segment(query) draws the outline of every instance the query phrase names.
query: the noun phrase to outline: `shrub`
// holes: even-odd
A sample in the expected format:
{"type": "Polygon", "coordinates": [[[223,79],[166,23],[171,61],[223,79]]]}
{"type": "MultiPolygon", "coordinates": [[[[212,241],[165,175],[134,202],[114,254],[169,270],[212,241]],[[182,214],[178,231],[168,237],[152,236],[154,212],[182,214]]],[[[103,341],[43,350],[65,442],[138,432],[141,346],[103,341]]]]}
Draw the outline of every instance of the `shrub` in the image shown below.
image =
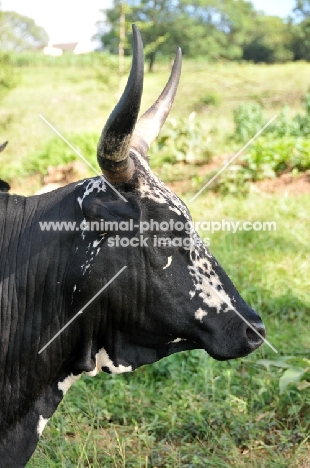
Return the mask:
{"type": "Polygon", "coordinates": [[[261,105],[257,103],[246,103],[240,105],[234,109],[234,120],[236,128],[234,135],[235,139],[242,142],[248,140],[252,137],[262,128],[264,121],[264,116],[263,109],[261,105]]]}
{"type": "Polygon", "coordinates": [[[210,92],[205,94],[196,102],[195,107],[196,110],[199,111],[207,107],[216,107],[220,105],[221,103],[221,98],[218,94],[210,92]]]}
{"type": "MultiPolygon", "coordinates": [[[[59,137],[55,136],[47,142],[45,146],[40,150],[33,153],[28,156],[23,168],[26,176],[35,173],[39,173],[46,174],[48,166],[55,166],[68,163],[73,161],[79,159],[72,149],[65,144],[59,137]]],[[[96,154],[98,135],[95,133],[86,132],[82,134],[75,134],[67,136],[67,138],[71,143],[86,159],[92,165],[97,169],[96,154]]]]}
{"type": "Polygon", "coordinates": [[[296,138],[292,137],[274,138],[272,134],[266,137],[262,137],[254,142],[247,154],[241,158],[241,164],[237,165],[233,165],[223,173],[217,185],[216,189],[224,194],[245,194],[249,189],[250,183],[268,178],[274,178],[284,172],[302,172],[310,169],[310,141],[303,137],[296,138]]]}
{"type": "Polygon", "coordinates": [[[310,142],[303,138],[286,137],[274,139],[271,136],[257,141],[243,158],[246,166],[252,174],[252,180],[258,180],[275,177],[285,171],[291,171],[296,168],[301,171],[306,170],[310,168],[310,142]]]}
{"type": "Polygon", "coordinates": [[[2,100],[9,91],[15,87],[18,81],[17,75],[12,65],[11,60],[11,56],[8,54],[0,52],[0,100],[2,100]]]}
{"type": "MultiPolygon", "coordinates": [[[[289,112],[289,106],[284,106],[279,116],[272,125],[271,125],[264,131],[264,135],[271,135],[275,138],[280,138],[284,136],[305,137],[310,137],[310,92],[305,95],[303,99],[304,114],[296,114],[294,117],[290,117],[289,112]]],[[[232,137],[235,141],[245,142],[255,135],[263,126],[267,119],[264,113],[263,107],[257,103],[243,103],[234,110],[234,115],[235,131],[232,137]]]]}
{"type": "Polygon", "coordinates": [[[159,166],[165,163],[174,163],[178,162],[193,163],[201,163],[208,162],[211,157],[210,138],[204,132],[202,127],[195,119],[195,113],[191,113],[188,118],[184,118],[179,120],[173,119],[168,120],[156,141],[152,146],[150,150],[150,155],[153,166],[159,166]]]}
{"type": "MultiPolygon", "coordinates": [[[[285,106],[277,120],[265,130],[264,134],[254,142],[241,159],[241,163],[232,166],[224,172],[217,184],[216,189],[225,194],[247,193],[251,182],[276,177],[284,172],[291,172],[296,173],[310,170],[310,92],[304,98],[303,103],[304,113],[291,117],[289,113],[289,107],[285,106]]],[[[245,142],[255,135],[262,126],[266,120],[262,106],[258,104],[249,103],[238,106],[234,111],[235,131],[233,139],[239,142],[245,142]]]]}
{"type": "Polygon", "coordinates": [[[252,180],[252,176],[251,171],[247,170],[244,166],[235,164],[231,166],[228,170],[226,170],[217,182],[215,188],[215,190],[219,191],[221,194],[226,195],[230,194],[233,195],[245,195],[249,192],[250,184],[252,180]]]}

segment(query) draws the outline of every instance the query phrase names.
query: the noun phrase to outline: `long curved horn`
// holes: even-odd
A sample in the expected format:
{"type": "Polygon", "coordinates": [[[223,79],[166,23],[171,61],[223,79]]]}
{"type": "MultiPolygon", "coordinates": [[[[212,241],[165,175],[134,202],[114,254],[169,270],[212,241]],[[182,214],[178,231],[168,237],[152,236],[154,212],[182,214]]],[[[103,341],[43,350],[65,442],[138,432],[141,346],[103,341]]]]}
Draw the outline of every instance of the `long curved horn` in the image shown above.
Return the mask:
{"type": "Polygon", "coordinates": [[[143,46],[140,34],[137,27],[133,24],[133,57],[131,70],[126,87],[121,98],[109,117],[100,137],[97,149],[97,159],[100,167],[103,173],[110,182],[115,183],[120,183],[129,180],[132,176],[135,170],[133,162],[129,155],[130,146],[130,142],[138,116],[143,88],[144,68],[144,61],[143,46]]]}
{"type": "Polygon", "coordinates": [[[169,113],[174,100],[180,78],[182,62],[182,53],[180,48],[178,48],[170,76],[168,81],[164,89],[159,97],[156,101],[140,118],[135,128],[131,143],[131,146],[137,150],[142,156],[145,156],[151,144],[157,137],[169,113]]]}

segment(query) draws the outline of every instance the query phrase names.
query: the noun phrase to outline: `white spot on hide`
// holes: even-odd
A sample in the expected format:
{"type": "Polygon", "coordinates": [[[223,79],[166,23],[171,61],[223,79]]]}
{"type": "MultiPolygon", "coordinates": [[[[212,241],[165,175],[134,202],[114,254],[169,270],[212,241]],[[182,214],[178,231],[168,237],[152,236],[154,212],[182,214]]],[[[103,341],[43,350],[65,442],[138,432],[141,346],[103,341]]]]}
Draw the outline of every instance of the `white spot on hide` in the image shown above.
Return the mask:
{"type": "MultiPolygon", "coordinates": [[[[198,248],[195,241],[198,237],[198,235],[194,230],[191,234],[193,241],[193,247],[190,252],[192,260],[192,264],[187,267],[191,276],[194,281],[194,288],[189,293],[191,300],[196,295],[201,298],[204,304],[209,308],[215,308],[217,313],[221,311],[224,303],[230,304],[229,303],[231,299],[224,290],[221,282],[221,278],[213,271],[212,264],[209,260],[212,256],[203,243],[198,248]],[[221,296],[217,295],[217,290],[221,290],[221,296]]],[[[217,263],[214,258],[215,265],[217,263]]]]}
{"type": "Polygon", "coordinates": [[[102,238],[98,240],[95,240],[93,243],[93,247],[94,249],[97,248],[100,243],[101,243],[102,239],[102,238]]]}
{"type": "Polygon", "coordinates": [[[180,216],[181,215],[181,211],[175,207],[170,206],[168,207],[170,211],[174,212],[180,216]]]}
{"type": "Polygon", "coordinates": [[[77,288],[76,283],[73,288],[73,289],[71,297],[71,303],[72,305],[73,301],[74,294],[77,288]]]}
{"type": "Polygon", "coordinates": [[[58,383],[58,389],[62,391],[64,396],[73,383],[79,379],[81,375],[76,375],[70,374],[70,375],[63,380],[63,381],[58,383]]]}
{"type": "Polygon", "coordinates": [[[96,355],[96,364],[95,368],[91,371],[90,372],[86,372],[87,375],[92,377],[97,375],[102,369],[102,367],[105,367],[109,369],[112,374],[119,374],[132,371],[132,366],[122,366],[124,365],[115,366],[114,364],[108,355],[104,348],[102,348],[96,355]]]}
{"type": "MultiPolygon", "coordinates": [[[[174,212],[180,216],[184,211],[184,205],[178,197],[156,176],[152,172],[147,162],[135,151],[133,151],[138,157],[140,162],[144,169],[147,175],[149,180],[143,179],[139,180],[139,190],[141,194],[142,198],[147,198],[152,200],[160,204],[167,204],[169,210],[174,212]]],[[[188,217],[188,212],[186,211],[188,217]]]]}
{"type": "Polygon", "coordinates": [[[207,311],[206,313],[203,309],[199,308],[195,313],[195,317],[196,319],[201,321],[202,322],[203,317],[207,315],[207,311]]]}
{"type": "Polygon", "coordinates": [[[186,341],[186,339],[181,338],[177,338],[172,341],[167,344],[177,343],[182,341],[186,341]]]}
{"type": "Polygon", "coordinates": [[[86,184],[85,191],[82,198],[79,197],[78,200],[81,210],[82,210],[82,204],[84,199],[91,193],[95,190],[97,189],[99,193],[100,191],[105,192],[106,190],[106,185],[103,177],[98,176],[100,177],[90,179],[86,181],[86,184]]]}
{"type": "Polygon", "coordinates": [[[170,266],[172,262],[172,256],[169,256],[168,259],[167,263],[165,267],[163,267],[163,271],[164,270],[170,266]]]}
{"type": "Polygon", "coordinates": [[[39,437],[41,436],[44,429],[46,425],[49,420],[48,418],[45,418],[41,415],[40,414],[37,428],[37,433],[39,437]]]}
{"type": "MultiPolygon", "coordinates": [[[[107,187],[104,179],[101,175],[99,177],[86,180],[81,183],[77,184],[77,186],[80,185],[84,185],[84,189],[85,189],[84,193],[82,197],[78,197],[77,201],[78,201],[81,211],[83,212],[82,206],[83,204],[84,199],[95,190],[99,192],[105,192],[107,187]]],[[[81,232],[81,236],[83,240],[85,239],[86,235],[85,233],[86,229],[82,229],[81,232]]],[[[84,218],[82,223],[86,223],[86,219],[84,218]]]]}

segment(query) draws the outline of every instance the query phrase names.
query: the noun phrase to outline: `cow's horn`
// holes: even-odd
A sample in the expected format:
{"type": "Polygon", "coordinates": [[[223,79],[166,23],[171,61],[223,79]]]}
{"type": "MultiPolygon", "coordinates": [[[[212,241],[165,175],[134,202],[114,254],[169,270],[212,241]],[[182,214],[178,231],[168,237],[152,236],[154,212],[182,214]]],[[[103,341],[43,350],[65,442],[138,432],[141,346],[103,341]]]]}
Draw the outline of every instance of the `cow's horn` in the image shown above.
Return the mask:
{"type": "Polygon", "coordinates": [[[4,150],[8,143],[8,141],[6,141],[6,142],[0,145],[0,152],[2,152],[4,150]]]}
{"type": "Polygon", "coordinates": [[[157,100],[142,116],[139,120],[135,128],[131,144],[132,147],[139,151],[141,155],[145,156],[151,144],[157,137],[170,111],[177,89],[181,73],[182,57],[182,53],[180,48],[178,48],[176,54],[170,77],[163,91],[157,100]]]}
{"type": "Polygon", "coordinates": [[[120,183],[129,180],[132,176],[135,170],[133,162],[129,155],[130,147],[130,143],[139,112],[143,88],[144,64],[143,46],[140,34],[137,27],[133,24],[133,57],[131,70],[126,87],[118,103],[109,117],[105,126],[102,131],[97,150],[97,159],[100,167],[103,173],[108,180],[113,183],[120,183]]]}

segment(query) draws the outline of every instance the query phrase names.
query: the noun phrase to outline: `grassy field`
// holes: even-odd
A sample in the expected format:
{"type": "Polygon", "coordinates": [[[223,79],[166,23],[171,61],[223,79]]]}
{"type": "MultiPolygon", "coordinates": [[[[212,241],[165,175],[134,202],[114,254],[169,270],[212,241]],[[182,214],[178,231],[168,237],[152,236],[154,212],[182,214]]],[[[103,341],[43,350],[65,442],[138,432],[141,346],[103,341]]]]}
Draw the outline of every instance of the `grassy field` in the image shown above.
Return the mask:
{"type": "MultiPolygon", "coordinates": [[[[246,197],[224,197],[205,191],[195,202],[189,203],[196,187],[192,186],[192,193],[182,193],[195,220],[276,221],[276,232],[267,231],[200,233],[210,239],[210,249],[229,274],[244,297],[261,315],[266,325],[269,340],[278,351],[277,355],[266,345],[246,358],[228,362],[216,362],[199,350],[173,356],[151,366],[146,366],[133,373],[116,376],[101,374],[95,378],[83,377],[71,389],[46,428],[29,468],[89,467],[94,468],[200,468],[208,467],[303,468],[310,466],[310,386],[310,368],[301,382],[295,376],[310,365],[309,233],[310,229],[309,194],[300,194],[290,198],[284,191],[273,195],[261,192],[251,193],[246,197]],[[297,381],[282,388],[284,371],[297,381]],[[277,365],[263,365],[262,360],[276,361],[277,365]],[[294,356],[286,365],[282,358],[286,356],[294,356]]],[[[100,64],[96,63],[58,67],[33,65],[16,70],[21,74],[21,82],[1,103],[0,118],[1,140],[9,140],[10,144],[0,158],[0,177],[8,176],[18,193],[30,193],[37,189],[37,179],[27,178],[46,153],[46,148],[54,137],[51,131],[37,116],[40,112],[67,137],[75,139],[82,150],[85,141],[95,142],[118,95],[118,79],[110,75],[108,82],[100,77],[100,64]]],[[[283,103],[288,103],[293,111],[300,110],[302,97],[310,86],[310,65],[305,63],[269,66],[226,64],[207,65],[199,62],[185,62],[178,95],[172,113],[173,118],[186,117],[194,110],[205,132],[210,135],[214,155],[236,150],[227,139],[233,128],[233,108],[244,101],[262,102],[270,116],[279,111],[283,103]]],[[[143,110],[154,101],[167,79],[169,65],[161,64],[154,75],[145,75],[143,110]]],[[[172,178],[187,178],[189,173],[199,178],[199,166],[181,166],[177,175],[174,167],[166,165],[164,171],[172,178]]],[[[63,163],[72,157],[65,147],[58,146],[55,162],[64,151],[63,163]]],[[[107,77],[107,65],[102,74],[107,77]]]]}
{"type": "MultiPolygon", "coordinates": [[[[41,152],[49,141],[54,138],[54,134],[39,117],[41,113],[66,137],[77,135],[87,138],[89,134],[97,138],[126,81],[125,77],[119,82],[116,69],[105,63],[101,66],[96,60],[92,66],[34,66],[18,68],[17,72],[21,79],[20,85],[7,95],[0,105],[0,118],[1,138],[10,142],[6,152],[1,154],[0,177],[5,177],[15,181],[15,186],[19,183],[18,176],[25,176],[27,162],[33,155],[41,152]]],[[[310,87],[310,64],[305,63],[278,65],[262,65],[214,64],[207,65],[199,62],[185,61],[178,93],[171,114],[174,118],[185,117],[195,111],[205,133],[209,135],[209,145],[214,154],[231,151],[238,148],[227,142],[227,135],[233,131],[233,109],[242,102],[260,102],[266,107],[268,116],[277,113],[285,103],[289,103],[292,112],[300,109],[302,98],[310,87]]],[[[155,74],[146,74],[142,107],[142,111],[152,104],[161,91],[168,77],[169,71],[169,64],[160,64],[155,74]]]]}

